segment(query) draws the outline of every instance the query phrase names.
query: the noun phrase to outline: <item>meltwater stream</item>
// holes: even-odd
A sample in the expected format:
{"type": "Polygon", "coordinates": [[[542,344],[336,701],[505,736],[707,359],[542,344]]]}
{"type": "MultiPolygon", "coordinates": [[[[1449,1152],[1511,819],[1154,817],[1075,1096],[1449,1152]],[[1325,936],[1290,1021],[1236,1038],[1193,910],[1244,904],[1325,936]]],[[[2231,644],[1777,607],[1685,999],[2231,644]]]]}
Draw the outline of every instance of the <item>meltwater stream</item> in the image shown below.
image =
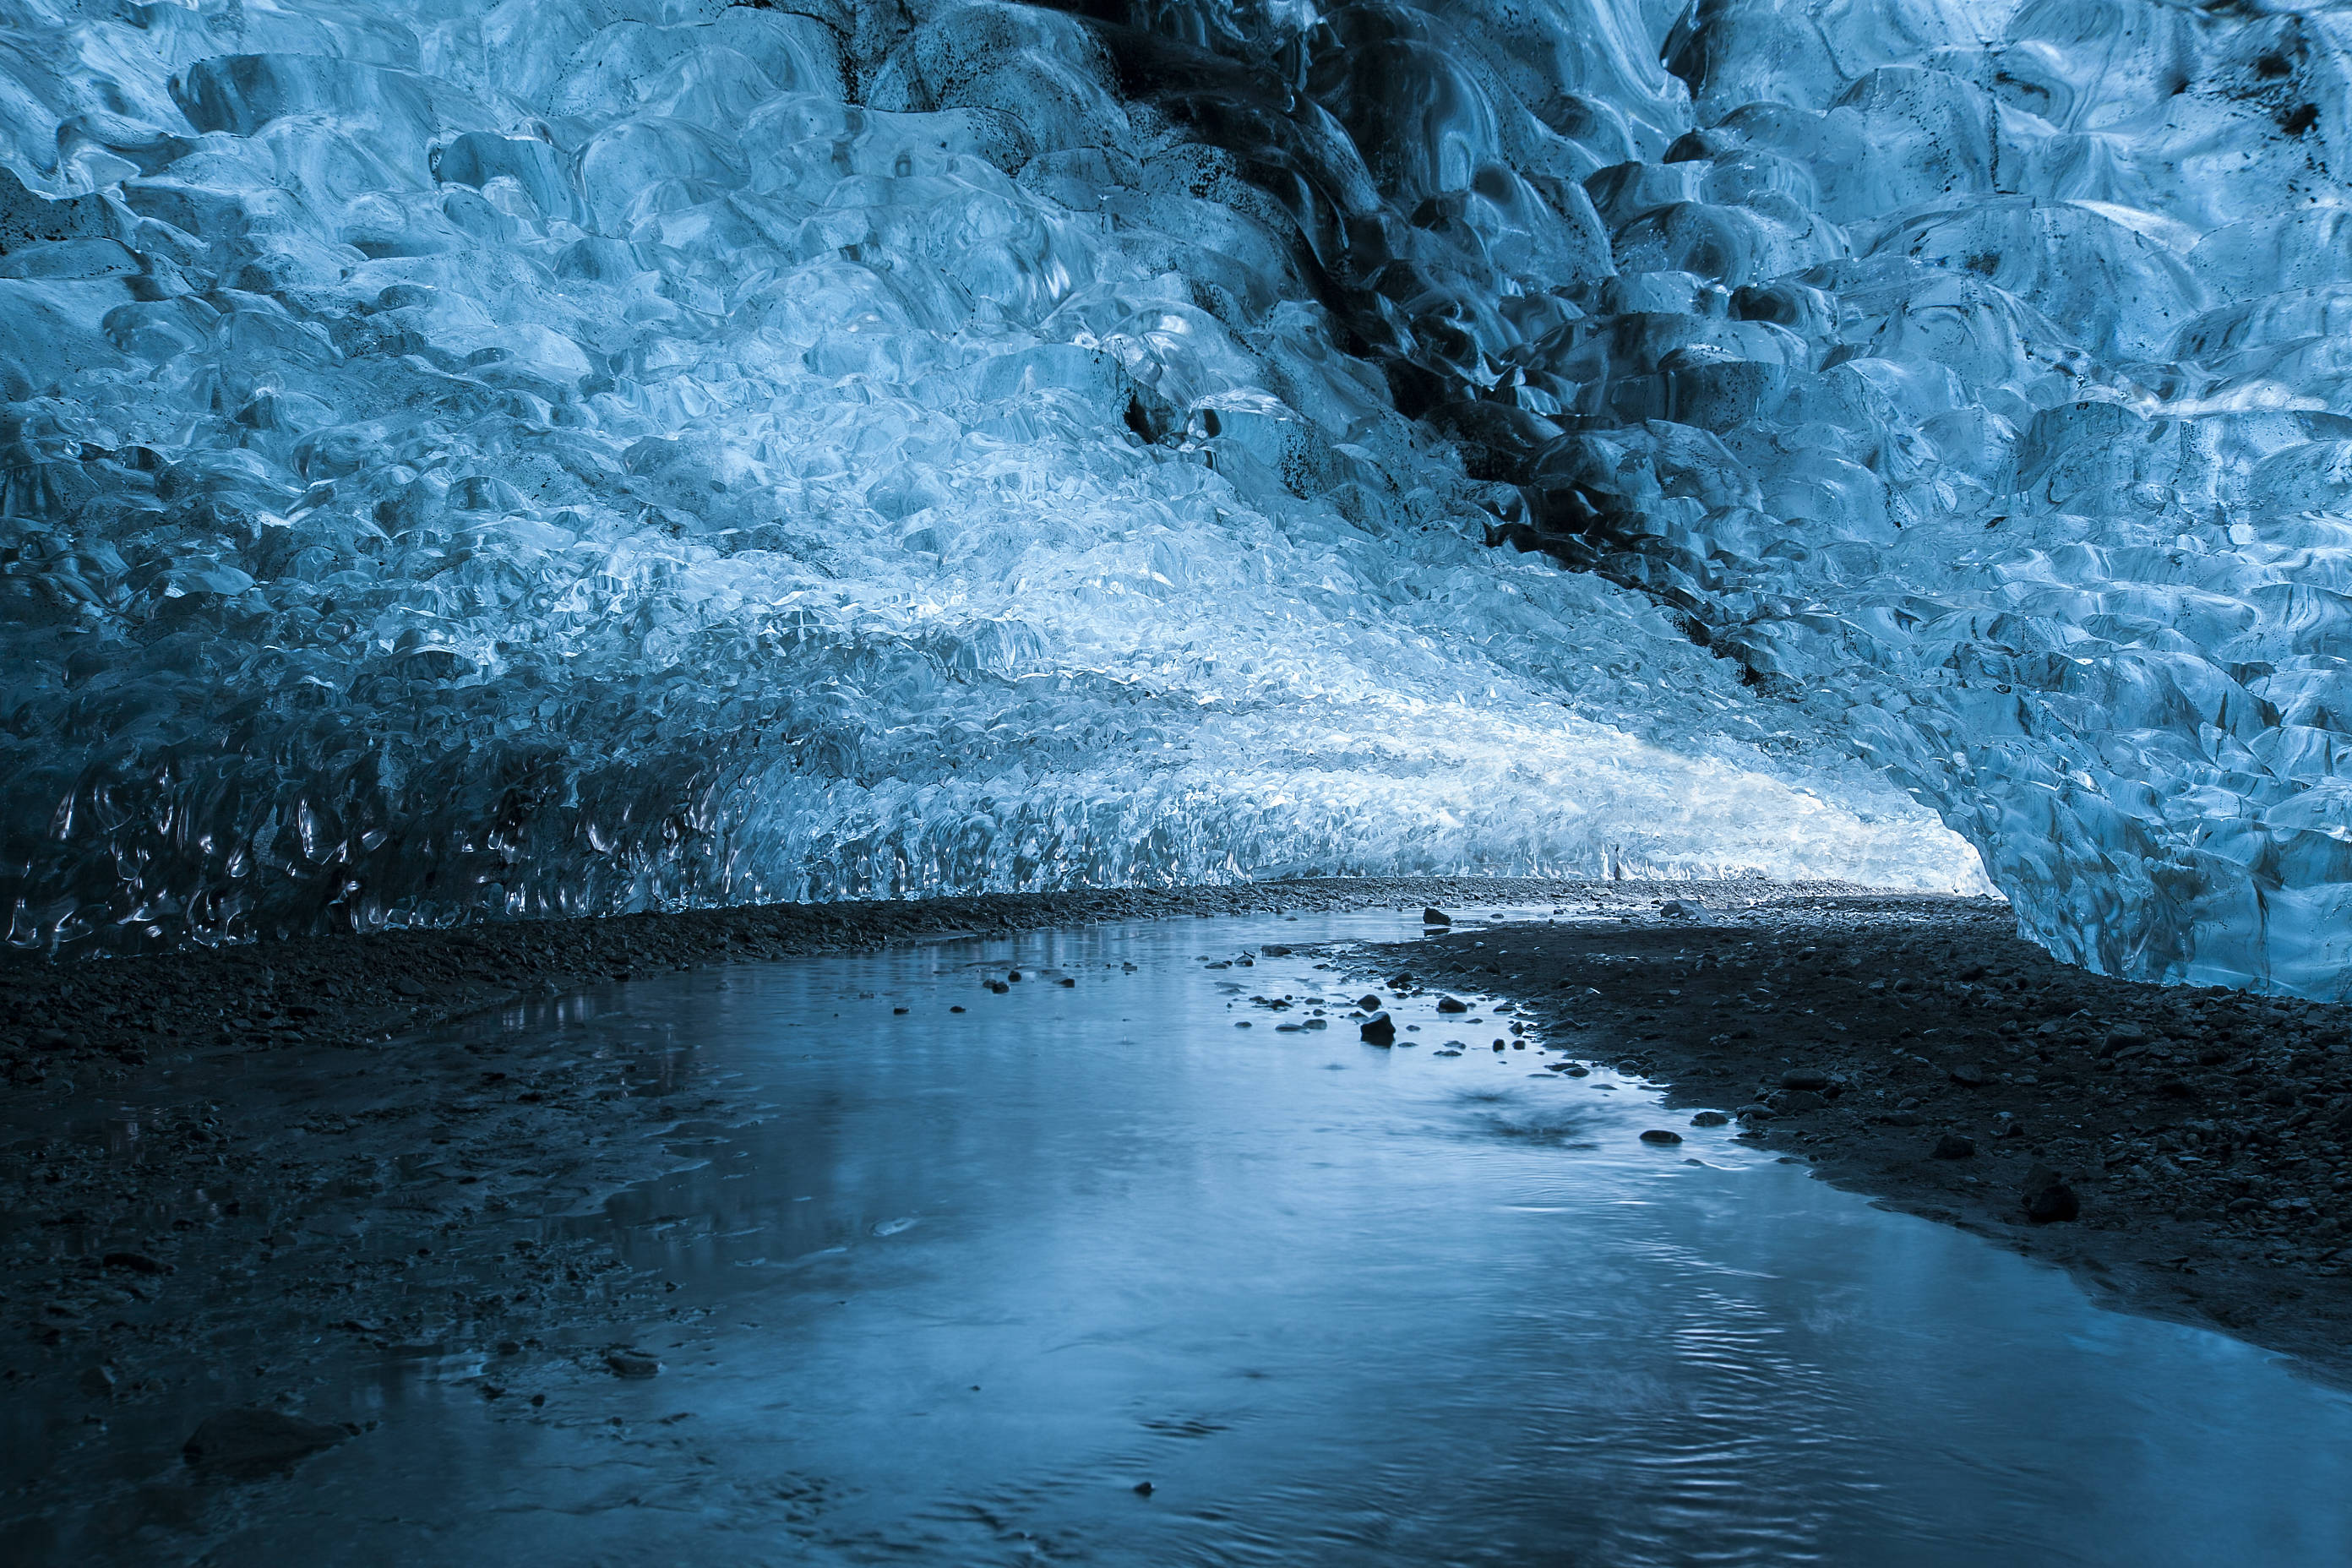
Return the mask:
{"type": "Polygon", "coordinates": [[[407,1369],[354,1394],[383,1425],[261,1489],[204,1548],[216,1563],[1402,1564],[1475,1563],[2344,1563],[2352,1553],[2352,1403],[2217,1334],[2099,1310],[2064,1276],[1920,1220],[1889,1214],[1667,1111],[1638,1083],[1539,1072],[1540,1049],[1493,1051],[1496,1023],[1443,1019],[1421,998],[1395,1050],[1370,1048],[1339,1018],[1318,1031],[1249,997],[1341,998],[1361,991],[1314,952],[1209,968],[1267,944],[1397,938],[1399,915],[1118,925],[709,973],[615,987],[564,1026],[676,1059],[681,1075],[751,1091],[757,1120],[708,1138],[703,1163],[625,1194],[583,1226],[677,1282],[678,1322],[646,1332],[664,1374],[625,1383],[588,1363],[534,1412],[480,1398],[469,1369],[407,1369]],[[1682,1126],[1686,1142],[1660,1151],[1637,1133],[1682,1126]]]}

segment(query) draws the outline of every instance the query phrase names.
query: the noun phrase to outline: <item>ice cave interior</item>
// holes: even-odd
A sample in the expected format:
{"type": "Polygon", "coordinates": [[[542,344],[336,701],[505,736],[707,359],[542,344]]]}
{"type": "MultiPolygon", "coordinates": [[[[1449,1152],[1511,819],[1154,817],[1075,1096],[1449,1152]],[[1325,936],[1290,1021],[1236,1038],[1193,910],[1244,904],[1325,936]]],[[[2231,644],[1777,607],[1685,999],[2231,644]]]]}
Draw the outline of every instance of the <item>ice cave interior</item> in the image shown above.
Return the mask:
{"type": "Polygon", "coordinates": [[[2352,979],[2352,367],[2351,79],[2341,15],[2113,0],[1088,0],[1066,8],[967,0],[0,0],[0,889],[19,949],[124,952],[301,931],[714,903],[1420,870],[1815,878],[2006,895],[2030,935],[2100,972],[2343,997],[2352,979]]]}

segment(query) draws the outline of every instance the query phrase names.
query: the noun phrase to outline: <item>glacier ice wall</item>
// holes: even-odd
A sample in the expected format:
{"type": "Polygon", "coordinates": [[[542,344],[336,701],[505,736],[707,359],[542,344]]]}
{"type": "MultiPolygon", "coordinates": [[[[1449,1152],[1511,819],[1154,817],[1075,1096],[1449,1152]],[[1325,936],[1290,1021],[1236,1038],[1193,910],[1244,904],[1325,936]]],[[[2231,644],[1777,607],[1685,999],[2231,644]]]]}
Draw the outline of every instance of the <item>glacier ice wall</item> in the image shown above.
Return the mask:
{"type": "Polygon", "coordinates": [[[1494,536],[1644,592],[1709,647],[1852,741],[1977,845],[2027,928],[2061,955],[2104,971],[2342,996],[2352,984],[2352,795],[2336,770],[2352,730],[2352,447],[2342,341],[2352,313],[2346,25],[2338,13],[2136,0],[1696,0],[1680,13],[1606,0],[1427,0],[1302,14],[1217,10],[1174,26],[1145,3],[1109,24],[1129,88],[1213,138],[1288,202],[1402,409],[1457,439],[1470,472],[1509,488],[1494,536]],[[1307,105],[1237,114],[1231,79],[1171,57],[1171,35],[1307,105]]]}
{"type": "MultiPolygon", "coordinates": [[[[1929,886],[1981,885],[1975,855],[1794,705],[1757,693],[1643,595],[1484,542],[1515,489],[1465,476],[1448,443],[1399,412],[1314,250],[1223,151],[1163,111],[1124,100],[1112,56],[1083,19],[1005,5],[736,7],[679,0],[205,4],[0,0],[0,591],[5,591],[0,879],[17,946],[118,950],[292,931],[753,900],[1420,868],[1819,874],[1929,886]]],[[[1530,293],[1528,321],[1577,317],[1567,297],[1530,293]]]]}
{"type": "Polygon", "coordinates": [[[1352,4],[1099,0],[1083,14],[995,4],[65,4],[0,0],[0,397],[6,398],[5,865],[16,943],[133,945],[276,930],[758,898],[1423,868],[1753,870],[1965,887],[1974,858],[1872,768],[1933,805],[2057,952],[2110,972],[2343,994],[2352,800],[2336,782],[2352,442],[2334,342],[2352,300],[2344,54],[2335,17],[2126,0],[1352,4]]]}

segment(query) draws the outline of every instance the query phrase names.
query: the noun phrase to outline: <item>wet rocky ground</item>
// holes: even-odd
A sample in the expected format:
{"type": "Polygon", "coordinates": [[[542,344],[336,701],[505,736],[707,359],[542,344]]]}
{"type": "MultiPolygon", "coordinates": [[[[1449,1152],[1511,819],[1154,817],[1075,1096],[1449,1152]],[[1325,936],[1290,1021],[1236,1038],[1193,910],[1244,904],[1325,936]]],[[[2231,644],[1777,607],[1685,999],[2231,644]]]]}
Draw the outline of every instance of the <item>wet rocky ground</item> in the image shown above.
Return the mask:
{"type": "MultiPolygon", "coordinates": [[[[663,1334],[685,1317],[658,1274],[623,1267],[607,1242],[566,1231],[618,1189],[696,1160],[698,1142],[755,1112],[734,1085],[701,1068],[694,1043],[651,1025],[625,1038],[568,1027],[614,996],[610,982],[678,969],[1102,921],[1444,905],[1457,923],[1372,960],[1383,981],[1508,999],[1511,1041],[1544,1048],[1557,1071],[1603,1059],[1667,1086],[1672,1105],[1738,1117],[1749,1136],[1840,1183],[2069,1267],[2117,1306],[2215,1324],[2340,1376],[2352,1365],[2346,1189],[2352,1189],[2352,1059],[2344,1009],[2105,981],[2057,966],[2017,937],[2002,905],[1815,886],[1606,884],[1410,878],[738,910],[324,939],[162,958],[0,967],[0,1489],[25,1501],[67,1469],[85,1493],[119,1491],[122,1530],[195,1516],[194,1496],[334,1440],[304,1412],[307,1394],[385,1357],[461,1364],[482,1399],[535,1405],[579,1379],[657,1373],[663,1334]],[[167,1485],[120,1458],[187,1444],[186,1473],[167,1485]],[[1479,905],[1553,908],[1549,922],[1493,925],[1479,905]],[[2035,1222],[2023,1202],[2063,1191],[2075,1217],[2035,1222]],[[205,1426],[181,1431],[193,1387],[219,1391],[205,1426]]],[[[0,1498],[0,1556],[42,1561],[41,1521],[0,1498]]]]}
{"type": "Polygon", "coordinates": [[[2124,1309],[2205,1324],[2293,1354],[2336,1382],[2352,1371],[2352,1009],[2210,988],[2162,987],[2106,979],[2058,964],[2017,936],[2007,909],[1990,900],[1651,889],[1575,896],[1549,924],[1494,926],[1465,915],[1427,940],[1375,955],[1412,989],[1467,990],[1509,1000],[1517,1020],[1570,1058],[1599,1059],[1665,1086],[1670,1106],[1739,1121],[1748,1139],[1806,1161],[1825,1179],[2073,1269],[2096,1295],[2124,1309]]]}
{"type": "MultiPolygon", "coordinates": [[[[1408,879],[767,908],[328,938],[161,957],[0,966],[0,1493],[35,1488],[59,1465],[103,1490],[102,1468],[145,1410],[184,1405],[192,1384],[296,1420],[306,1394],[366,1360],[478,1360],[483,1397],[528,1400],[552,1362],[626,1378],[646,1369],[636,1341],[675,1318],[662,1279],[621,1267],[607,1243],[564,1236],[562,1217],[593,1214],[612,1192],[694,1161],[700,1140],[751,1111],[732,1085],[702,1072],[694,1042],[650,1030],[625,1049],[583,1046],[575,1023],[619,980],[730,963],[1108,921],[1558,898],[1567,883],[1408,879]]],[[[187,1498],[125,1477],[124,1530],[189,1512],[187,1498]]],[[[218,1439],[190,1449],[191,1483],[234,1476],[218,1439]]],[[[224,1405],[227,1428],[266,1447],[269,1429],[243,1405],[224,1405]]],[[[0,1559],[37,1560],[40,1542],[0,1527],[0,1559]]],[[[195,1433],[146,1434],[173,1448],[195,1433]]]]}

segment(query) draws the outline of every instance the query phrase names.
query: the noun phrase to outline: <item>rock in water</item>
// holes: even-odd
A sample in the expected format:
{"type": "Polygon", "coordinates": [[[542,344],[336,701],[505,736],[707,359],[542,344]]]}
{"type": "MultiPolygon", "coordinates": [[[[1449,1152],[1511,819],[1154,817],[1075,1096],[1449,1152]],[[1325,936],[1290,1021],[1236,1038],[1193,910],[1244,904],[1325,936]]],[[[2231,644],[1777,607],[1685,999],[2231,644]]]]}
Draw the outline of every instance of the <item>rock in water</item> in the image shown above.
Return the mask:
{"type": "Polygon", "coordinates": [[[1729,1119],[1725,1113],[1716,1110],[1708,1110],[1697,1112],[1691,1119],[1691,1125],[1698,1127],[1718,1127],[1727,1124],[1729,1119]]]}
{"type": "Polygon", "coordinates": [[[1451,1015],[1466,1014],[1470,1009],[1468,1004],[1449,994],[1441,997],[1434,1006],[1439,1013],[1451,1015]]]}
{"type": "Polygon", "coordinates": [[[184,1462],[206,1472],[236,1478],[246,1478],[287,1468],[314,1454],[345,1441],[352,1434],[345,1428],[270,1410],[240,1407],[206,1418],[183,1446],[184,1462]]]}
{"type": "Polygon", "coordinates": [[[1668,1130],[1654,1129],[1643,1131],[1639,1136],[1643,1142],[1662,1145],[1675,1145],[1685,1142],[1679,1134],[1668,1130]]]}
{"type": "Polygon", "coordinates": [[[1381,1011],[1362,1022],[1360,1028],[1360,1038],[1367,1043],[1382,1047],[1393,1046],[1397,1033],[1395,1023],[1385,1011],[1381,1011]]]}
{"type": "Polygon", "coordinates": [[[1452,926],[1453,921],[1450,916],[1434,906],[1423,909],[1422,919],[1425,926],[1452,926]]]}
{"type": "Polygon", "coordinates": [[[617,1376],[629,1379],[643,1379],[657,1376],[663,1368],[659,1360],[650,1353],[633,1349],[621,1349],[609,1352],[604,1358],[607,1367],[617,1376]]]}

